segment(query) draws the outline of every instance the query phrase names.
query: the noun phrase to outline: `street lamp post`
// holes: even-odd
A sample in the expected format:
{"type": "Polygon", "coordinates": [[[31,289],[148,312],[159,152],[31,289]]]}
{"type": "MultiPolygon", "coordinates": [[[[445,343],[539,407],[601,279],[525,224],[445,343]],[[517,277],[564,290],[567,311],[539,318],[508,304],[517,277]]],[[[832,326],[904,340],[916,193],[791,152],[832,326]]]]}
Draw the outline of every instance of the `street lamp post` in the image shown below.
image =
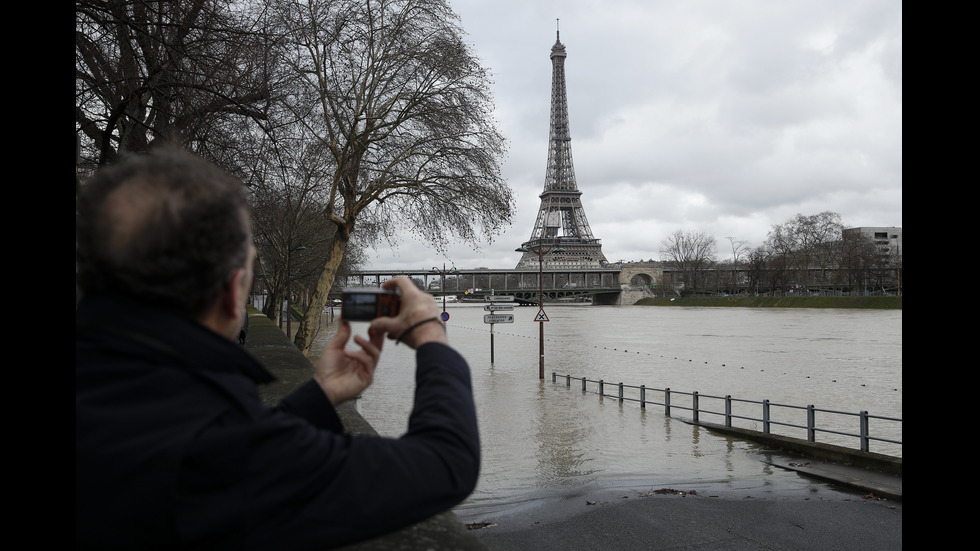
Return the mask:
{"type": "MultiPolygon", "coordinates": [[[[558,247],[545,246],[542,242],[537,247],[531,246],[523,246],[516,249],[516,252],[520,252],[524,253],[529,252],[534,253],[539,258],[539,276],[538,280],[539,312],[543,312],[543,257],[554,252],[560,253],[565,251],[565,249],[558,247]]],[[[539,325],[539,379],[544,379],[544,321],[538,321],[539,325]]]]}
{"type": "Polygon", "coordinates": [[[441,271],[435,265],[430,271],[430,273],[439,273],[441,277],[440,284],[440,291],[442,292],[443,312],[444,314],[446,311],[446,298],[445,277],[447,273],[458,274],[458,269],[454,267],[448,271],[446,268],[445,262],[441,271]]]}

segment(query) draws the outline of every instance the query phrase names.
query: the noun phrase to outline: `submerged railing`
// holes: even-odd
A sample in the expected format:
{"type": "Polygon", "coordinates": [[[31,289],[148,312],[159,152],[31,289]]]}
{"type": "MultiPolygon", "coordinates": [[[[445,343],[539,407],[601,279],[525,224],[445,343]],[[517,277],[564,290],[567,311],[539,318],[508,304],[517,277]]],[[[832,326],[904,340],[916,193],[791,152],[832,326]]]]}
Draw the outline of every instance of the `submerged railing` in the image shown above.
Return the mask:
{"type": "MultiPolygon", "coordinates": [[[[594,392],[601,397],[617,398],[620,402],[628,401],[637,402],[644,410],[648,404],[664,407],[664,415],[670,417],[673,409],[689,411],[695,423],[699,423],[702,415],[722,417],[725,427],[736,427],[736,421],[746,421],[762,425],[762,434],[773,434],[773,427],[787,427],[804,431],[808,442],[815,443],[819,432],[858,439],[860,451],[870,452],[870,441],[885,442],[902,446],[901,440],[871,435],[870,420],[898,423],[898,433],[901,433],[902,419],[870,414],[866,411],[850,412],[818,408],[812,405],[800,406],[777,403],[766,400],[759,401],[733,398],[729,395],[720,396],[674,390],[632,385],[607,383],[602,380],[591,380],[584,377],[579,378],[566,374],[561,375],[552,372],[552,382],[556,384],[559,377],[564,378],[567,387],[571,387],[572,380],[581,381],[582,392],[594,392]],[[723,407],[721,412],[704,407],[703,400],[720,401],[723,407]],[[792,421],[791,414],[805,411],[805,424],[792,421]],[[678,396],[691,398],[690,406],[675,403],[678,396]],[[846,427],[856,422],[858,432],[848,432],[846,427]],[[615,387],[616,394],[606,394],[607,386],[615,387]],[[822,422],[825,414],[831,415],[818,427],[818,413],[822,422]],[[761,417],[753,417],[752,410],[759,412],[761,407],[761,417]],[[653,393],[655,399],[650,399],[647,393],[653,393]],[[588,389],[591,382],[595,390],[588,389]]],[[[758,429],[742,426],[737,428],[752,430],[758,429]]]]}

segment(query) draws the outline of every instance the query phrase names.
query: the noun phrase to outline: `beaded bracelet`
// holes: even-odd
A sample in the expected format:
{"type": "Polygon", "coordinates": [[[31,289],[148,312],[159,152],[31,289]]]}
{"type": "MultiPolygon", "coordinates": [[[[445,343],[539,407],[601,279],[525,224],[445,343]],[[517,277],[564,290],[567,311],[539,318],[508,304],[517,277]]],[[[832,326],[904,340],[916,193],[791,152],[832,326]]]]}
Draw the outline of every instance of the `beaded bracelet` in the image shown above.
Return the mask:
{"type": "Polygon", "coordinates": [[[441,321],[439,317],[433,317],[418,322],[406,329],[396,340],[396,345],[400,343],[409,333],[418,327],[426,323],[435,321],[437,322],[441,321]]]}

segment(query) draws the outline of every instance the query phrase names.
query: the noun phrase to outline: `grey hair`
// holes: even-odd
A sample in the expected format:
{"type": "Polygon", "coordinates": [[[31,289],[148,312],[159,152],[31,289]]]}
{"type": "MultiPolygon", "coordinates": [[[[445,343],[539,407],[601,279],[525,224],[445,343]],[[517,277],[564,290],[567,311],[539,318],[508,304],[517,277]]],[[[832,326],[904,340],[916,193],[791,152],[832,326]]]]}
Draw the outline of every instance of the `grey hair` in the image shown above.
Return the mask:
{"type": "Polygon", "coordinates": [[[181,150],[166,148],[143,155],[133,155],[96,173],[79,191],[76,208],[76,283],[82,294],[118,293],[173,308],[192,316],[198,315],[213,303],[236,270],[246,265],[251,237],[249,212],[240,181],[204,159],[181,150]]]}

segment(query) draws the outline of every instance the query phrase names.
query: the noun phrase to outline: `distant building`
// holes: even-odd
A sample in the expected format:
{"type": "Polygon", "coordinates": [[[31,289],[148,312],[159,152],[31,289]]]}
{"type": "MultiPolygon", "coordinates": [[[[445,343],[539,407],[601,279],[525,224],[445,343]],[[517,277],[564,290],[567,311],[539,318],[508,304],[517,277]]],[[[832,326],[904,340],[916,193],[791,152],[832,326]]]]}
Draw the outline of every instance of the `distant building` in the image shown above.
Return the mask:
{"type": "Polygon", "coordinates": [[[882,254],[887,255],[893,258],[897,261],[901,261],[904,253],[901,227],[856,227],[843,230],[844,238],[860,236],[874,243],[882,254]]]}

